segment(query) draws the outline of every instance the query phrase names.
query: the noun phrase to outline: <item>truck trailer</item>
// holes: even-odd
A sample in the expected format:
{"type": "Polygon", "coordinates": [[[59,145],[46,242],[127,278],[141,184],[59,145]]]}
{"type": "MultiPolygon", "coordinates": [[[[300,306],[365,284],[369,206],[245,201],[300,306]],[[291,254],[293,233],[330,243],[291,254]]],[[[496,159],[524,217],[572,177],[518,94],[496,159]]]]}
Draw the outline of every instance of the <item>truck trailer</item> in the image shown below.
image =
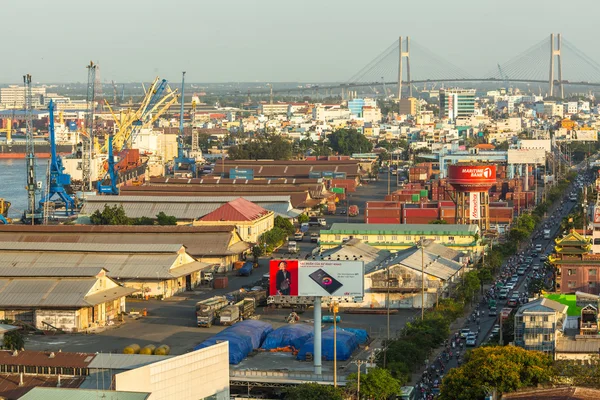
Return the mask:
{"type": "Polygon", "coordinates": [[[211,327],[218,315],[219,311],[228,305],[227,299],[223,296],[216,296],[196,303],[196,307],[197,327],[211,327]]]}
{"type": "Polygon", "coordinates": [[[241,320],[246,319],[250,317],[254,314],[256,307],[256,301],[252,298],[246,298],[234,304],[224,307],[220,312],[220,325],[232,325],[241,320]]]}

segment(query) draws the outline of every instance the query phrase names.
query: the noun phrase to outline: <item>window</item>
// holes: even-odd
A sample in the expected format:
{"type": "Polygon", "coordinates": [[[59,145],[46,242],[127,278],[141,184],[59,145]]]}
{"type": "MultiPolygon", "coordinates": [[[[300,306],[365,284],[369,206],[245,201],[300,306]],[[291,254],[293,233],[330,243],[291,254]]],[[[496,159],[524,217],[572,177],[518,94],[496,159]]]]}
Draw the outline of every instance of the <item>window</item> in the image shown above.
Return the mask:
{"type": "Polygon", "coordinates": [[[450,241],[454,241],[454,237],[453,236],[449,236],[448,239],[450,241]]]}
{"type": "Polygon", "coordinates": [[[595,269],[590,269],[589,272],[588,272],[590,276],[596,276],[597,274],[597,270],[595,269]]]}
{"type": "Polygon", "coordinates": [[[363,241],[368,241],[369,236],[368,238],[368,236],[364,236],[362,237],[363,241]]]}
{"type": "Polygon", "coordinates": [[[576,282],[574,281],[569,281],[568,283],[568,287],[571,288],[575,288],[576,286],[576,282]]]}
{"type": "Polygon", "coordinates": [[[588,281],[589,288],[596,288],[596,282],[594,282],[590,281],[589,283],[588,281]]]}
{"type": "Polygon", "coordinates": [[[412,236],[407,236],[404,238],[408,241],[412,241],[412,236]]]}
{"type": "Polygon", "coordinates": [[[575,275],[576,272],[575,269],[569,269],[568,268],[567,273],[568,276],[575,275]]]}
{"type": "Polygon", "coordinates": [[[549,321],[549,317],[546,315],[543,316],[543,321],[546,322],[548,322],[549,321]]]}
{"type": "Polygon", "coordinates": [[[397,241],[398,239],[399,238],[395,235],[394,234],[391,238],[392,241],[397,241]]]}
{"type": "Polygon", "coordinates": [[[535,322],[536,321],[536,317],[534,316],[530,316],[530,322],[535,322]]]}
{"type": "Polygon", "coordinates": [[[339,235],[335,235],[335,240],[337,241],[341,240],[341,236],[339,235]]]}
{"type": "Polygon", "coordinates": [[[251,235],[252,234],[252,230],[251,227],[248,227],[248,233],[246,234],[251,235]]]}
{"type": "Polygon", "coordinates": [[[550,341],[550,335],[548,334],[544,334],[543,337],[543,341],[550,341]]]}
{"type": "Polygon", "coordinates": [[[440,241],[441,239],[441,237],[440,236],[436,236],[435,239],[436,241],[440,241]]]}
{"type": "Polygon", "coordinates": [[[378,235],[377,238],[377,240],[381,242],[382,241],[384,240],[384,236],[380,235],[378,235]]]}

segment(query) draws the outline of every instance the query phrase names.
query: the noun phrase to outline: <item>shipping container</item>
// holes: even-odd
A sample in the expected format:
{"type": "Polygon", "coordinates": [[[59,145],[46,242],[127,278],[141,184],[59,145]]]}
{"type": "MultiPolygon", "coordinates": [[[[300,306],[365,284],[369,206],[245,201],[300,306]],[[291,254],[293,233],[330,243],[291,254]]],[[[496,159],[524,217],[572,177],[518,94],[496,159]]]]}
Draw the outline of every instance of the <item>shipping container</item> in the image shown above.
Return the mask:
{"type": "Polygon", "coordinates": [[[399,209],[365,209],[365,218],[382,217],[400,217],[402,213],[401,214],[401,209],[397,208],[399,209]]]}
{"type": "Polygon", "coordinates": [[[233,268],[234,270],[238,270],[242,268],[244,264],[244,261],[236,261],[235,263],[234,261],[233,268]]]}
{"type": "Polygon", "coordinates": [[[415,202],[419,202],[420,198],[419,194],[413,194],[411,197],[412,201],[415,202]]]}
{"type": "Polygon", "coordinates": [[[375,217],[371,218],[367,218],[364,223],[371,224],[400,224],[401,222],[401,218],[399,217],[375,217]]]}
{"type": "Polygon", "coordinates": [[[213,287],[216,289],[220,289],[227,288],[228,286],[228,278],[225,276],[218,276],[214,278],[213,283],[213,287]]]}

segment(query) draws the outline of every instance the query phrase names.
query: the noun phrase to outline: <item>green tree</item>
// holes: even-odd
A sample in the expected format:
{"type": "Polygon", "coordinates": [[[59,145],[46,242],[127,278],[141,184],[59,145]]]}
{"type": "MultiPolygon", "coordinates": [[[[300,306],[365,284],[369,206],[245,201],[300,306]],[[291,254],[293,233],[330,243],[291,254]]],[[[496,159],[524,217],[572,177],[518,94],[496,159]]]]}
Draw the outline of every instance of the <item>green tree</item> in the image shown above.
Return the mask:
{"type": "Polygon", "coordinates": [[[268,134],[259,135],[244,143],[232,146],[228,150],[228,155],[230,159],[252,159],[256,160],[261,159],[287,160],[291,159],[293,154],[291,141],[280,135],[266,133],[268,134]]]}
{"type": "Polygon", "coordinates": [[[463,281],[459,288],[459,292],[464,302],[465,301],[472,301],[473,297],[479,288],[481,284],[478,275],[477,271],[471,271],[464,274],[463,281]]]}
{"type": "Polygon", "coordinates": [[[117,206],[117,205],[112,206],[105,205],[103,211],[96,210],[90,217],[91,223],[95,225],[131,225],[132,221],[127,217],[123,208],[121,205],[117,206]]]}
{"type": "Polygon", "coordinates": [[[143,217],[137,218],[133,220],[133,225],[154,225],[154,221],[152,218],[146,217],[145,216],[143,217]]]}
{"type": "Polygon", "coordinates": [[[177,225],[177,218],[173,216],[169,216],[165,214],[165,213],[161,211],[156,216],[158,225],[164,226],[167,225],[177,225]]]}
{"type": "Polygon", "coordinates": [[[295,228],[291,222],[287,219],[284,218],[280,216],[276,216],[274,220],[274,227],[281,229],[286,232],[287,236],[293,235],[295,232],[295,228]]]}
{"type": "Polygon", "coordinates": [[[308,215],[303,213],[304,214],[300,214],[297,219],[298,219],[298,223],[300,224],[304,223],[308,223],[310,218],[309,217],[308,215]]]}
{"type": "Polygon", "coordinates": [[[19,331],[11,331],[4,334],[3,345],[5,349],[12,350],[19,350],[23,349],[25,344],[24,339],[22,335],[19,331]]]}
{"type": "Polygon", "coordinates": [[[252,249],[252,254],[254,258],[254,262],[255,264],[258,263],[258,258],[263,255],[264,251],[262,246],[258,245],[254,245],[252,249]]]}
{"type": "Polygon", "coordinates": [[[285,389],[283,396],[283,400],[342,400],[345,398],[343,390],[340,388],[327,385],[322,385],[314,382],[312,383],[305,383],[285,389]]]}
{"type": "MultiPolygon", "coordinates": [[[[401,383],[391,375],[389,370],[381,368],[373,368],[368,373],[360,375],[360,389],[361,397],[363,396],[370,399],[381,400],[385,400],[399,393],[401,387],[401,383]]],[[[347,388],[350,392],[355,393],[357,389],[357,374],[353,373],[348,376],[348,384],[347,388]]]]}
{"type": "Polygon", "coordinates": [[[447,221],[446,220],[436,219],[438,220],[433,220],[428,223],[430,224],[447,224],[447,221]]]}
{"type": "Polygon", "coordinates": [[[489,391],[496,389],[500,394],[514,391],[520,388],[538,385],[549,381],[552,375],[552,361],[550,356],[540,352],[528,351],[518,347],[510,346],[503,347],[493,346],[477,348],[468,353],[466,363],[459,367],[450,370],[442,381],[440,400],[478,400],[484,398],[489,391]]]}
{"type": "Polygon", "coordinates": [[[329,145],[333,151],[341,155],[350,155],[354,153],[362,153],[371,152],[373,145],[363,134],[354,129],[342,128],[344,129],[339,129],[327,136],[329,145]]]}

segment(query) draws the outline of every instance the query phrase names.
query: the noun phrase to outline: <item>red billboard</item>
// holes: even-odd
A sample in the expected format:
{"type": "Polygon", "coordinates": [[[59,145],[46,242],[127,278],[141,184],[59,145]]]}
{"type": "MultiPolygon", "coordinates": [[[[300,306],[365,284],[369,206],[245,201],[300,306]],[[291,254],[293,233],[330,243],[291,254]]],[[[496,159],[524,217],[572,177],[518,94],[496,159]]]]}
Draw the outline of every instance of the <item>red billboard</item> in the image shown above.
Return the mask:
{"type": "Polygon", "coordinates": [[[279,295],[298,296],[298,260],[271,260],[270,263],[269,273],[270,277],[269,294],[272,296],[279,295]]]}
{"type": "Polygon", "coordinates": [[[448,165],[448,182],[457,190],[463,192],[481,192],[488,191],[492,185],[496,183],[496,165],[448,165]]]}

